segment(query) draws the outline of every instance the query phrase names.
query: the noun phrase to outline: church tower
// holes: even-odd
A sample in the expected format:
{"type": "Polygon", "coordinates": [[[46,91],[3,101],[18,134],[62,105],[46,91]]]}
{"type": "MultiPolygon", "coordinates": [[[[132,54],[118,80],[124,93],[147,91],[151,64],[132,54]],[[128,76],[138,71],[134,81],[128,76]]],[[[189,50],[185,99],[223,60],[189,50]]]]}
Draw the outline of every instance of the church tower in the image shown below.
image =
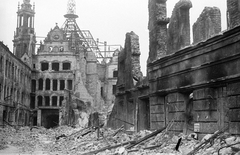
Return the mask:
{"type": "Polygon", "coordinates": [[[30,4],[30,0],[23,0],[23,4],[19,5],[18,4],[17,19],[17,26],[16,31],[14,34],[14,38],[13,42],[14,44],[13,51],[14,55],[20,59],[24,62],[31,67],[32,67],[32,55],[34,55],[36,39],[34,29],[34,18],[35,12],[35,8],[34,4],[32,9],[32,5],[30,4]]]}

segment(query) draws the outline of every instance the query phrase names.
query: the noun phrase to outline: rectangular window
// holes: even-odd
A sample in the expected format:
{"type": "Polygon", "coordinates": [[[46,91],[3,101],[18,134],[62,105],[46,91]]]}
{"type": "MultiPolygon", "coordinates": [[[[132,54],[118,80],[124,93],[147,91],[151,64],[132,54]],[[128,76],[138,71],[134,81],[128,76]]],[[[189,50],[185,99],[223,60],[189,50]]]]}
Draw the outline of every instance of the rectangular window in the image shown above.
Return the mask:
{"type": "Polygon", "coordinates": [[[113,77],[118,77],[118,71],[113,71],[113,77]]]}
{"type": "Polygon", "coordinates": [[[55,78],[53,81],[53,91],[57,91],[58,82],[55,78]]]}
{"type": "Polygon", "coordinates": [[[55,71],[59,71],[59,63],[52,63],[52,70],[55,71]]]}
{"type": "Polygon", "coordinates": [[[38,106],[42,106],[42,96],[38,96],[38,106]]]}
{"type": "Polygon", "coordinates": [[[49,64],[47,63],[41,63],[41,70],[44,71],[48,70],[49,68],[49,64]]]}
{"type": "Polygon", "coordinates": [[[60,90],[64,90],[65,88],[65,80],[60,80],[60,90]]]}
{"type": "Polygon", "coordinates": [[[57,106],[57,96],[52,96],[52,106],[57,106]]]}
{"type": "Polygon", "coordinates": [[[71,64],[69,63],[63,63],[63,70],[70,70],[71,68],[71,64]]]}
{"type": "Polygon", "coordinates": [[[34,92],[36,91],[36,80],[32,80],[32,86],[31,84],[32,88],[31,86],[32,92],[34,92]]]}
{"type": "Polygon", "coordinates": [[[48,96],[44,96],[45,100],[45,106],[50,106],[50,97],[48,96]]]}
{"type": "Polygon", "coordinates": [[[67,80],[68,86],[68,90],[72,90],[72,80],[67,80]]]}
{"type": "Polygon", "coordinates": [[[61,96],[60,95],[59,106],[62,106],[62,101],[63,103],[64,98],[65,97],[61,96]]]}
{"type": "Polygon", "coordinates": [[[115,95],[116,93],[116,85],[113,85],[112,88],[112,94],[115,95]]]}
{"type": "Polygon", "coordinates": [[[35,96],[31,96],[31,100],[30,104],[31,102],[30,107],[31,109],[35,109],[35,96]]]}

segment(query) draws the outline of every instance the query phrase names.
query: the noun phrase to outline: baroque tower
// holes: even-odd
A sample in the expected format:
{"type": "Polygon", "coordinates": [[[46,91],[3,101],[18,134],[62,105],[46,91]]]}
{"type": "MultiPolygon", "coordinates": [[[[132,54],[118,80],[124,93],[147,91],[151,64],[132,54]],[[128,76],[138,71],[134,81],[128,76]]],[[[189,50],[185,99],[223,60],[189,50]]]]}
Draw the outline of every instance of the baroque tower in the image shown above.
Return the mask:
{"type": "Polygon", "coordinates": [[[14,39],[13,41],[14,45],[14,50],[13,48],[14,55],[20,59],[28,65],[28,66],[32,67],[32,55],[34,54],[35,48],[36,39],[34,31],[34,18],[35,12],[35,8],[34,4],[32,9],[32,5],[30,4],[30,0],[23,0],[23,4],[21,4],[21,8],[19,4],[18,6],[17,17],[17,26],[16,31],[14,34],[14,39]]]}

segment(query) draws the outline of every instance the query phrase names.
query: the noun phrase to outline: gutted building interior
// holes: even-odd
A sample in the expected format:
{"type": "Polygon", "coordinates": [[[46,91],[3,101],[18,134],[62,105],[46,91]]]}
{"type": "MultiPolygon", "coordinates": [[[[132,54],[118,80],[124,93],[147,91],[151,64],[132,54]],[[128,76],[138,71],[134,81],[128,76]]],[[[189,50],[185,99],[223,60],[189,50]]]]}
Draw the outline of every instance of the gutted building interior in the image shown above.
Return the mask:
{"type": "Polygon", "coordinates": [[[225,32],[221,32],[221,15],[220,10],[216,7],[205,7],[203,11],[193,26],[193,43],[190,45],[190,32],[189,11],[192,7],[191,0],[181,0],[177,2],[170,18],[166,17],[166,4],[167,0],[149,0],[149,53],[146,77],[136,76],[136,74],[139,70],[139,63],[135,46],[138,44],[134,33],[127,33],[126,38],[125,47],[123,51],[119,53],[119,58],[118,62],[119,68],[116,98],[114,106],[108,122],[109,127],[117,129],[123,125],[125,129],[135,131],[146,129],[155,130],[165,127],[174,120],[175,124],[170,130],[176,133],[183,133],[188,134],[194,132],[201,138],[207,134],[226,128],[228,132],[234,135],[240,135],[240,120],[238,117],[239,110],[238,91],[240,78],[239,73],[239,28],[240,20],[239,11],[240,1],[236,0],[227,0],[228,28],[225,32]],[[136,41],[136,42],[129,41],[129,37],[136,41]]]}

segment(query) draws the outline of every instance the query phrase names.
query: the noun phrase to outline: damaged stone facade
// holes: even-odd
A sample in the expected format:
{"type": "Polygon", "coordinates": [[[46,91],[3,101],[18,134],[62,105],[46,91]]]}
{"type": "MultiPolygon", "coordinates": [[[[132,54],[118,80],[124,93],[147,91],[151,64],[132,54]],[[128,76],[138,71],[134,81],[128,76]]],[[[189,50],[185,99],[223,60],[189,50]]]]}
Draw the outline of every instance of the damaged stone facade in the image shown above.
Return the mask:
{"type": "MultiPolygon", "coordinates": [[[[197,38],[194,42],[201,42],[187,47],[179,47],[174,51],[166,52],[165,47],[160,53],[167,53],[157,58],[158,48],[162,45],[167,45],[169,41],[173,42],[175,38],[171,40],[166,39],[166,31],[159,36],[161,42],[153,42],[158,44],[153,44],[152,40],[158,35],[157,31],[153,31],[153,12],[158,12],[157,7],[160,2],[164,8],[166,1],[157,1],[149,0],[149,12],[150,16],[149,21],[150,25],[150,46],[149,59],[147,67],[147,77],[143,78],[137,82],[135,86],[125,88],[124,85],[127,81],[132,80],[131,76],[132,72],[124,72],[124,62],[121,66],[121,54],[119,58],[119,73],[117,85],[118,91],[114,108],[109,120],[108,125],[113,128],[117,128],[123,125],[125,129],[138,131],[144,129],[156,130],[167,126],[170,122],[174,121],[174,125],[169,130],[176,133],[182,132],[186,134],[196,132],[200,140],[205,135],[226,128],[229,133],[236,135],[240,134],[240,124],[238,115],[240,108],[238,99],[240,94],[239,92],[240,70],[239,65],[240,59],[239,55],[240,31],[240,27],[236,25],[236,27],[217,35],[216,33],[220,32],[221,26],[220,14],[218,8],[206,8],[200,16],[193,29],[195,37],[199,36],[203,36],[207,33],[206,38],[202,37],[197,38]],[[208,30],[208,26],[203,26],[211,24],[213,27],[208,30]],[[203,25],[199,25],[201,20],[205,21],[203,25]],[[152,59],[157,56],[156,60],[152,59]],[[212,37],[213,33],[216,36],[212,37]]],[[[234,12],[233,8],[237,9],[238,4],[232,3],[230,8],[228,5],[228,12],[234,12]]],[[[181,16],[175,16],[176,6],[171,21],[176,21],[181,20],[181,16]]],[[[189,45],[189,36],[185,41],[183,38],[181,45],[189,45]]],[[[237,22],[239,17],[229,15],[230,19],[235,18],[237,22]]],[[[187,9],[189,9],[192,2],[188,1],[187,9]]],[[[184,18],[189,16],[188,11],[185,12],[184,18]]],[[[190,34],[189,29],[187,27],[185,34],[190,34]]],[[[184,1],[180,0],[177,4],[180,4],[184,1]]],[[[170,25],[168,31],[172,31],[170,25]]],[[[131,59],[124,57],[124,60],[131,59]]],[[[158,15],[154,14],[156,19],[158,15]]]]}
{"type": "Polygon", "coordinates": [[[217,34],[221,32],[221,13],[219,8],[215,7],[205,7],[203,11],[200,16],[194,24],[193,27],[193,43],[197,43],[201,41],[205,40],[213,36],[213,35],[217,34]]]}
{"type": "Polygon", "coordinates": [[[106,115],[109,107],[113,104],[114,98],[114,85],[116,85],[117,73],[117,58],[119,51],[116,50],[109,63],[99,63],[95,54],[81,33],[76,22],[77,15],[70,11],[65,15],[66,21],[63,28],[59,28],[57,24],[54,28],[49,31],[46,37],[35,52],[36,42],[36,38],[34,28],[34,24],[35,6],[30,4],[30,1],[23,1],[22,5],[18,7],[17,18],[17,26],[13,41],[14,45],[13,55],[5,45],[1,42],[1,86],[0,125],[6,124],[19,126],[28,125],[35,125],[50,128],[60,125],[68,125],[82,127],[88,126],[88,118],[90,114],[97,111],[101,114],[106,115]],[[101,69],[106,72],[100,73],[101,69]]]}
{"type": "Polygon", "coordinates": [[[148,62],[151,62],[162,57],[166,55],[167,49],[167,45],[166,47],[165,41],[167,37],[167,25],[169,22],[169,18],[167,18],[166,5],[166,0],[149,0],[149,6],[148,4],[149,12],[149,21],[148,25],[149,33],[149,55],[148,62]]]}
{"type": "Polygon", "coordinates": [[[190,45],[190,26],[189,11],[192,6],[192,4],[190,0],[180,0],[175,6],[171,16],[168,28],[167,54],[171,54],[184,47],[190,45]]]}
{"type": "Polygon", "coordinates": [[[227,0],[227,17],[228,29],[231,29],[239,25],[240,23],[240,18],[239,20],[240,12],[240,1],[238,0],[227,0]]]}
{"type": "Polygon", "coordinates": [[[108,122],[108,126],[115,127],[119,127],[123,124],[121,123],[126,123],[127,128],[133,128],[134,130],[134,126],[136,118],[136,111],[134,110],[136,107],[136,102],[135,104],[132,97],[134,94],[134,92],[130,90],[142,79],[142,74],[140,66],[140,62],[139,37],[133,32],[131,32],[126,34],[125,45],[123,50],[119,53],[118,60],[118,74],[117,87],[116,98],[114,106],[108,122]]]}
{"type": "Polygon", "coordinates": [[[7,46],[5,46],[1,41],[0,43],[0,91],[1,89],[0,96],[0,126],[4,126],[4,124],[22,126],[29,125],[29,114],[30,116],[29,109],[30,103],[31,83],[28,81],[31,81],[31,68],[20,60],[10,52],[7,46]]]}

